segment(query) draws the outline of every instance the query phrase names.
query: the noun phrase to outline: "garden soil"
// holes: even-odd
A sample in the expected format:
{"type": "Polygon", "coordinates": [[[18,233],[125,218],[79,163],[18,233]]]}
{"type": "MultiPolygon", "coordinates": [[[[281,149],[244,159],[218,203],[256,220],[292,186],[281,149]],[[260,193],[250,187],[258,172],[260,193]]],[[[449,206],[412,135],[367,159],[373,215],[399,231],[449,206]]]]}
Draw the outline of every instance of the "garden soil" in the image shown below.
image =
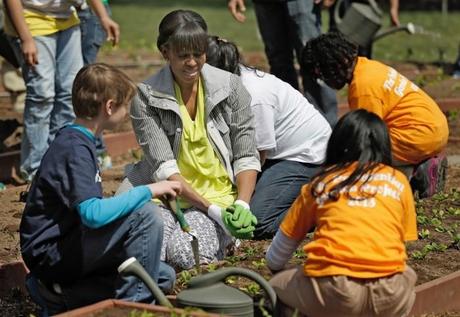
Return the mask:
{"type": "MultiPolygon", "coordinates": [[[[417,200],[419,240],[408,244],[409,263],[418,274],[418,285],[460,270],[460,107],[460,101],[459,108],[446,113],[450,127],[450,139],[447,150],[451,163],[449,167],[445,192],[428,199],[417,200]]],[[[24,204],[19,201],[19,193],[26,189],[24,185],[18,186],[7,184],[6,189],[0,192],[0,264],[21,260],[20,254],[18,230],[24,204]]],[[[435,98],[460,98],[460,80],[455,80],[443,74],[442,68],[436,65],[420,65],[413,63],[400,63],[392,65],[415,82],[435,98]]],[[[236,266],[249,268],[258,272],[267,279],[271,276],[263,258],[264,253],[271,241],[243,241],[239,247],[222,262],[202,267],[202,272],[211,271],[223,266],[236,266]]],[[[136,81],[141,81],[158,69],[161,62],[157,56],[142,54],[135,59],[117,54],[106,54],[101,57],[101,61],[118,66],[136,81]]],[[[21,128],[21,115],[15,113],[11,110],[11,102],[2,98],[0,102],[0,121],[1,125],[0,137],[9,138],[7,143],[3,142],[0,153],[19,148],[21,128]]],[[[138,153],[132,152],[113,159],[114,168],[102,173],[104,196],[113,196],[123,177],[124,165],[136,160],[138,153]]],[[[35,308],[28,298],[16,290],[11,290],[11,294],[0,299],[0,316],[28,316],[35,308]]],[[[246,279],[234,278],[230,282],[255,296],[261,295],[258,287],[246,279]]],[[[178,273],[175,293],[184,288],[190,277],[197,274],[196,270],[178,273]]],[[[262,54],[247,54],[249,64],[256,65],[263,70],[267,68],[262,54]]],[[[295,264],[302,263],[306,258],[300,247],[290,263],[295,264]]],[[[124,131],[132,129],[128,119],[118,130],[124,131]]],[[[346,102],[345,92],[341,91],[337,93],[340,101],[346,102]]],[[[460,316],[460,314],[446,314],[441,316],[460,316]]]]}

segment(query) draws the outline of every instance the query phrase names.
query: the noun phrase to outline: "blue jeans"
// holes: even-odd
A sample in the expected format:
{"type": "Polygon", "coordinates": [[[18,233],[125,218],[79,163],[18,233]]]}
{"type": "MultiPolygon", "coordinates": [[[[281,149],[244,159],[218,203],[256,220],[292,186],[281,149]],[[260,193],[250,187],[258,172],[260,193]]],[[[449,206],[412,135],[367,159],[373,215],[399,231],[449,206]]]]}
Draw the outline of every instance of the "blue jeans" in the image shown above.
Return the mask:
{"type": "MultiPolygon", "coordinates": [[[[274,2],[254,3],[255,11],[259,28],[265,47],[265,52],[270,65],[271,73],[295,88],[299,90],[298,75],[294,65],[294,51],[298,60],[302,50],[307,41],[320,35],[321,16],[319,6],[314,5],[313,0],[294,0],[285,2],[274,2]]],[[[307,98],[325,117],[331,126],[335,125],[337,118],[337,102],[334,90],[323,84],[321,84],[309,77],[302,74],[303,87],[307,98]]]]}
{"type": "MultiPolygon", "coordinates": [[[[84,66],[96,62],[97,55],[100,49],[107,37],[107,35],[101,24],[99,19],[90,8],[82,10],[78,10],[78,16],[80,20],[81,40],[83,59],[84,66]]],[[[102,154],[106,152],[106,147],[102,135],[96,138],[96,150],[98,155],[102,154]]],[[[110,7],[105,3],[105,7],[108,13],[111,14],[110,7]]]]}
{"type": "MultiPolygon", "coordinates": [[[[105,41],[107,37],[107,35],[100,22],[99,18],[94,14],[90,8],[82,10],[78,10],[78,14],[80,21],[81,37],[82,45],[83,61],[85,65],[90,64],[95,62],[97,57],[98,51],[105,41]]],[[[110,14],[111,12],[109,6],[105,4],[106,11],[110,14]]]]}
{"type": "MultiPolygon", "coordinates": [[[[72,258],[71,261],[81,261],[81,278],[74,282],[61,286],[63,295],[64,309],[68,310],[87,305],[109,298],[113,298],[136,302],[152,303],[154,299],[148,288],[140,280],[133,276],[124,277],[118,274],[117,269],[122,262],[131,257],[135,257],[163,291],[171,291],[174,285],[175,277],[175,270],[160,260],[161,250],[163,239],[163,223],[159,207],[150,201],[142,207],[126,216],[98,229],[92,229],[81,226],[81,247],[82,259],[72,258]]],[[[54,274],[58,271],[64,272],[63,268],[54,270],[54,274]]]]}
{"type": "MultiPolygon", "coordinates": [[[[81,54],[80,31],[79,27],[75,26],[60,32],[45,36],[35,36],[34,40],[38,51],[38,64],[32,68],[24,63],[21,65],[26,88],[26,97],[24,113],[24,131],[21,146],[21,156],[20,169],[21,173],[26,180],[31,180],[39,166],[41,159],[58,130],[64,126],[73,122],[75,118],[73,110],[71,97],[73,80],[83,65],[81,54]]],[[[15,49],[21,51],[18,38],[15,42],[15,49]]]]}
{"type": "Polygon", "coordinates": [[[277,231],[287,211],[299,194],[302,186],[308,183],[314,175],[318,172],[320,167],[316,165],[284,160],[267,160],[262,167],[262,171],[259,175],[254,194],[250,202],[251,210],[258,220],[254,233],[256,239],[269,239],[273,237],[277,231]]]}

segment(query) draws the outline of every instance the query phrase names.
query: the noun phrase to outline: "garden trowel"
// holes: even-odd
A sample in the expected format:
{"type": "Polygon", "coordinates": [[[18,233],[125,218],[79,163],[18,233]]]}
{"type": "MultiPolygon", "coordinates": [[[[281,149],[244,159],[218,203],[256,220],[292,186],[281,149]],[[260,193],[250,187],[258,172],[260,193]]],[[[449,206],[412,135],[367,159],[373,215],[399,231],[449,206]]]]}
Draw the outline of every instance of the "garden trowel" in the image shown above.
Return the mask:
{"type": "Polygon", "coordinates": [[[182,230],[191,236],[192,240],[191,241],[192,252],[193,252],[195,262],[195,266],[197,270],[198,273],[199,271],[200,260],[199,257],[199,245],[198,240],[196,236],[192,231],[189,225],[186,220],[182,211],[177,202],[177,200],[172,199],[168,201],[170,207],[177,219],[179,223],[182,230]]]}

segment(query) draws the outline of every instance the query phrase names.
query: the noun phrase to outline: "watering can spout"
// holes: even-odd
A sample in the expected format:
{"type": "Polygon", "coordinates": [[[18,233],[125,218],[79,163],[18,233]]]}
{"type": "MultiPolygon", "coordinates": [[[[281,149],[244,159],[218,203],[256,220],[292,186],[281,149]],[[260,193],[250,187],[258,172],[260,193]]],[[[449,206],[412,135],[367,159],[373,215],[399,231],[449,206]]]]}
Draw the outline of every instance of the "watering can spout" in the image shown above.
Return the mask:
{"type": "Polygon", "coordinates": [[[118,267],[118,271],[121,275],[126,276],[133,275],[140,279],[149,289],[154,297],[158,302],[159,304],[163,306],[172,308],[173,306],[152,278],[137,260],[134,256],[126,260],[118,267]]]}
{"type": "Polygon", "coordinates": [[[415,34],[416,32],[416,26],[412,23],[406,23],[408,24],[388,28],[379,30],[374,36],[372,40],[373,41],[379,40],[380,39],[384,37],[397,32],[404,31],[408,33],[409,34],[415,34]]]}

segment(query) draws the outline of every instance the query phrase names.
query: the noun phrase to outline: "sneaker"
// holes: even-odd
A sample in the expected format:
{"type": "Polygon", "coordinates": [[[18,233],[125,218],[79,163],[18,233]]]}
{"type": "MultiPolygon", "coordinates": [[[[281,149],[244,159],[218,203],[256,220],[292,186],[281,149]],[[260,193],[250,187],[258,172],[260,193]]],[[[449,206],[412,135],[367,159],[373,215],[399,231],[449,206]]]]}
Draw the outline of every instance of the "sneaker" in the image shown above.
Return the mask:
{"type": "Polygon", "coordinates": [[[39,317],[47,317],[54,314],[62,312],[66,310],[66,308],[63,296],[52,289],[44,285],[43,283],[30,273],[26,275],[25,285],[31,298],[40,308],[39,317]]]}
{"type": "Polygon", "coordinates": [[[443,153],[431,158],[418,165],[411,180],[411,186],[414,192],[418,193],[419,198],[429,198],[435,194],[443,191],[445,187],[446,178],[447,174],[448,163],[446,155],[443,153]]]}
{"type": "Polygon", "coordinates": [[[452,73],[452,78],[455,79],[460,79],[460,70],[457,70],[452,73]]]}

